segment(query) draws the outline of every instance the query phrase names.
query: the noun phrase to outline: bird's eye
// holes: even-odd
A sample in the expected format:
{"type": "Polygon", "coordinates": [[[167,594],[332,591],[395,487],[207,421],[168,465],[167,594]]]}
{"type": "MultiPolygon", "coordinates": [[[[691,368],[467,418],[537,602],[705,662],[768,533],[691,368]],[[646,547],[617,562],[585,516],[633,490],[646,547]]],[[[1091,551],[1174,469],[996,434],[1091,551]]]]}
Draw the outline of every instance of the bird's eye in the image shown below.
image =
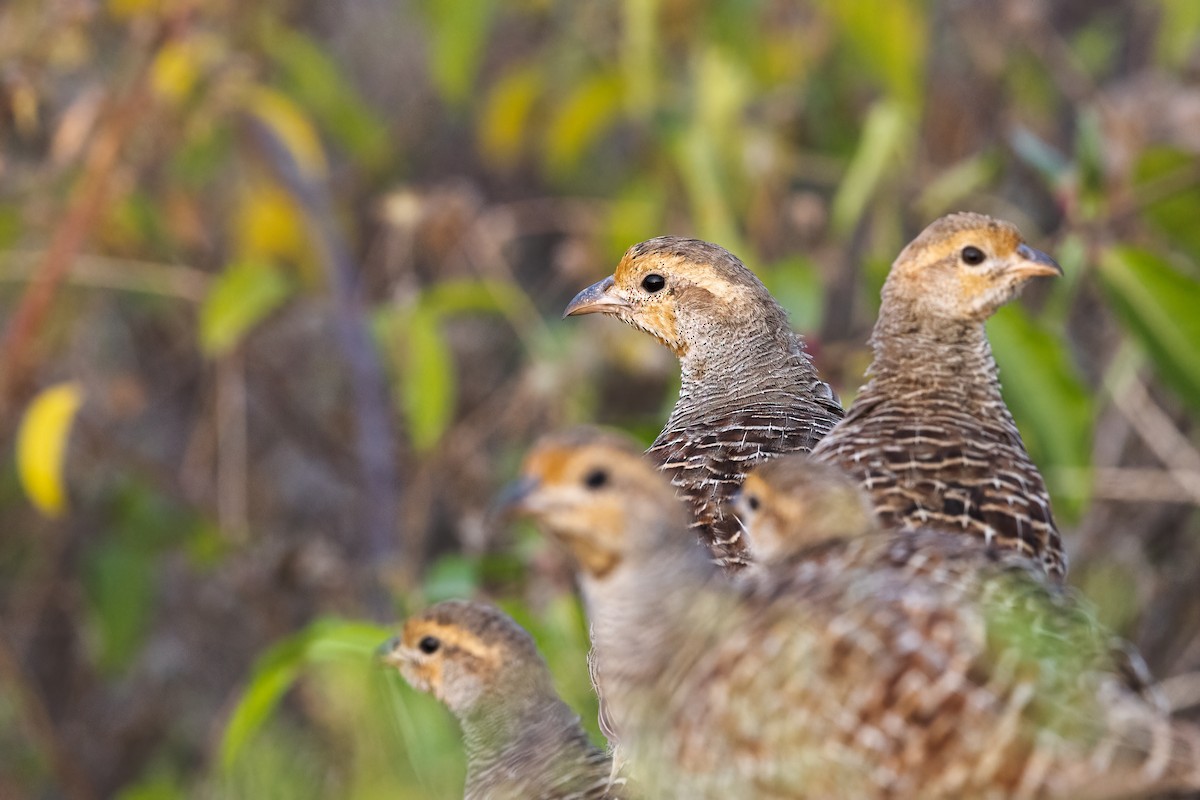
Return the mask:
{"type": "Polygon", "coordinates": [[[654,273],[650,273],[645,276],[641,283],[642,288],[651,293],[656,293],[665,287],[665,278],[661,275],[654,273]]]}
{"type": "Polygon", "coordinates": [[[607,472],[603,469],[597,468],[588,473],[584,481],[586,486],[590,489],[599,489],[607,484],[609,477],[607,472]]]}
{"type": "Polygon", "coordinates": [[[760,506],[760,499],[755,495],[751,494],[746,497],[746,503],[749,509],[756,512],[760,506]]]}
{"type": "Polygon", "coordinates": [[[440,640],[432,636],[424,636],[418,644],[418,648],[425,654],[434,654],[440,647],[440,640]]]}
{"type": "Polygon", "coordinates": [[[985,260],[986,256],[984,252],[977,247],[968,245],[961,252],[961,257],[964,263],[972,266],[981,264],[985,260]]]}

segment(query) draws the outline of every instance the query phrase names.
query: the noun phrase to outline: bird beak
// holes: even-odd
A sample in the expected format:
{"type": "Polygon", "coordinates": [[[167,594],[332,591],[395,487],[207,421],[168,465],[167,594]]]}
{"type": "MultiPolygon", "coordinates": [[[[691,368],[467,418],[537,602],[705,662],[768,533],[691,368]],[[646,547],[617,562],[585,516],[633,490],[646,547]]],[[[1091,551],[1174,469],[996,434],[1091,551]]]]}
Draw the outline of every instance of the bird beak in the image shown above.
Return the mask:
{"type": "Polygon", "coordinates": [[[375,651],[375,656],[377,660],[384,663],[393,665],[398,664],[401,659],[398,652],[401,642],[401,636],[394,636],[377,647],[375,651]]]}
{"type": "Polygon", "coordinates": [[[1051,257],[1045,253],[1023,243],[1018,246],[1016,251],[1019,259],[1013,266],[1013,270],[1019,277],[1024,278],[1043,276],[1063,276],[1063,271],[1060,265],[1051,257]]]}
{"type": "Polygon", "coordinates": [[[540,484],[538,478],[528,477],[522,477],[505,486],[496,497],[489,508],[486,517],[493,519],[507,519],[523,511],[528,511],[528,500],[540,484]]]}
{"type": "Polygon", "coordinates": [[[614,293],[615,282],[613,277],[609,276],[581,291],[570,303],[564,312],[563,317],[574,316],[595,313],[611,313],[616,309],[628,307],[628,303],[614,293]]]}

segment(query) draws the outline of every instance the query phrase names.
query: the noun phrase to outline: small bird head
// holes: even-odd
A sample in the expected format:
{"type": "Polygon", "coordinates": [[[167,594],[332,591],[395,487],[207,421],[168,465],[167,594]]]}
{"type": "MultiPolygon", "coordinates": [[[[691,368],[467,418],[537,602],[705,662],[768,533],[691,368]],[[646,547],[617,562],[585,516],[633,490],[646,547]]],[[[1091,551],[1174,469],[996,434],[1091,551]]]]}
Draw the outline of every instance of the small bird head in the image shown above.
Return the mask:
{"type": "Polygon", "coordinates": [[[568,306],[563,317],[595,313],[609,314],[655,337],[683,360],[697,347],[722,345],[734,348],[743,345],[746,325],[787,326],[786,314],[755,275],[728,251],[714,244],[680,237],[656,237],[629,248],[612,275],[581,291],[568,306]]]}
{"type": "Polygon", "coordinates": [[[1017,294],[1030,277],[1062,275],[1062,269],[1050,256],[1027,245],[1016,227],[1010,223],[973,213],[956,213],[937,219],[903,250],[893,265],[883,291],[885,305],[899,302],[922,318],[937,322],[982,322],[1017,294]]]}
{"type": "Polygon", "coordinates": [[[734,501],[734,508],[745,529],[750,552],[756,562],[767,563],[776,562],[808,546],[821,541],[850,538],[872,532],[877,528],[874,514],[866,495],[852,478],[835,466],[814,461],[805,454],[792,454],[768,461],[757,467],[749,474],[734,501]]]}
{"type": "Polygon", "coordinates": [[[686,527],[682,507],[665,478],[644,458],[635,442],[622,435],[591,428],[580,428],[544,437],[527,455],[519,478],[500,499],[508,512],[532,518],[545,533],[567,546],[583,575],[601,580],[614,571],[627,556],[652,549],[660,539],[659,535],[673,525],[682,530],[686,527]]]}
{"type": "Polygon", "coordinates": [[[551,685],[548,671],[528,633],[502,611],[489,604],[452,599],[433,606],[405,621],[402,633],[381,645],[377,652],[381,661],[396,668],[413,688],[432,695],[443,703],[457,716],[462,718],[476,711],[482,703],[499,702],[526,689],[536,691],[550,690],[551,685]]]}

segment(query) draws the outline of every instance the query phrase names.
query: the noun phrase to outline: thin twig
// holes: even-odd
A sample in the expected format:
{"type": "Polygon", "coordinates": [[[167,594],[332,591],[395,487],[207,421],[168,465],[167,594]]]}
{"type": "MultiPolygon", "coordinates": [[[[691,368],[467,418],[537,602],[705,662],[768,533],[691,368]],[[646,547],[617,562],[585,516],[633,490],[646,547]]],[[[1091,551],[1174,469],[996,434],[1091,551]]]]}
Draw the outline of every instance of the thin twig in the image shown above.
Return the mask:
{"type": "MultiPolygon", "coordinates": [[[[305,212],[333,293],[336,334],[350,374],[357,429],[356,446],[363,487],[362,505],[363,551],[359,555],[368,563],[383,564],[397,552],[395,529],[397,502],[389,394],[376,348],[368,329],[354,260],[334,222],[336,218],[325,182],[301,168],[294,156],[267,125],[250,116],[247,122],[272,167],[305,212]]],[[[366,594],[370,610],[380,619],[388,618],[387,600],[380,594],[377,575],[373,575],[366,594]]]]}
{"type": "Polygon", "coordinates": [[[18,655],[13,649],[4,626],[0,623],[0,682],[7,684],[17,700],[20,717],[28,737],[42,752],[53,766],[62,791],[70,800],[94,800],[97,796],[88,779],[78,766],[78,760],[59,736],[52,719],[37,689],[22,668],[18,655]]]}
{"type": "Polygon", "coordinates": [[[123,148],[137,124],[145,122],[147,110],[153,107],[149,86],[148,73],[155,47],[146,47],[131,84],[123,97],[116,101],[86,151],[82,177],[73,192],[62,221],[55,230],[43,257],[24,292],[0,342],[0,351],[6,355],[0,367],[0,415],[18,402],[25,391],[31,366],[33,344],[50,311],[58,289],[79,253],[90,238],[104,211],[123,148]]]}
{"type": "MultiPolygon", "coordinates": [[[[207,294],[210,278],[208,274],[193,267],[88,254],[78,254],[70,272],[63,280],[66,284],[90,288],[145,293],[178,299],[199,304],[207,294]]],[[[0,251],[0,281],[23,282],[31,280],[37,273],[38,267],[45,258],[46,251],[0,251]]]]}
{"type": "Polygon", "coordinates": [[[1150,450],[1162,463],[1173,471],[1200,471],[1200,454],[1184,434],[1180,432],[1171,418],[1153,399],[1135,372],[1111,391],[1113,402],[1134,428],[1150,450]]]}

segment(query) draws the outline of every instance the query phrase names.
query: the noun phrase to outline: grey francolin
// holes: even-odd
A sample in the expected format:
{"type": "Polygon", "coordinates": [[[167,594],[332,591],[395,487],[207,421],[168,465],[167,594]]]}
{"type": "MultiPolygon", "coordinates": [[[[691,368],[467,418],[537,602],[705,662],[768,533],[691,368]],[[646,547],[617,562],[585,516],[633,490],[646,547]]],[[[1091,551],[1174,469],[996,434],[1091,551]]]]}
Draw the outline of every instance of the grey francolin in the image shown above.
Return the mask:
{"type": "Polygon", "coordinates": [[[1001,394],[998,373],[985,332],[985,321],[1034,277],[1062,274],[1053,259],[1027,245],[1014,225],[975,213],[958,213],[936,220],[899,254],[883,287],[880,314],[871,338],[874,355],[867,381],[842,421],[813,451],[814,458],[839,466],[860,480],[885,526],[903,529],[937,529],[977,537],[993,548],[1023,552],[1057,582],[1066,574],[1066,559],[1043,478],[1031,460],[1001,394]]]}
{"type": "Polygon", "coordinates": [[[658,237],[629,248],[612,275],[580,292],[566,309],[565,316],[595,313],[609,314],[655,337],[679,358],[681,369],[680,396],[665,426],[648,452],[693,508],[693,524],[719,563],[733,567],[744,562],[744,549],[736,519],[726,504],[751,466],[777,454],[810,450],[842,416],[841,407],[830,387],[819,378],[801,338],[790,328],[786,313],[759,280],[738,258],[719,246],[689,238],[658,237]]]}
{"type": "MultiPolygon", "coordinates": [[[[617,727],[632,780],[654,798],[797,798],[1124,797],[1200,785],[1200,733],[1172,722],[1127,685],[1111,657],[1105,635],[1071,597],[1023,570],[1003,571],[984,581],[976,568],[943,572],[926,568],[927,559],[913,537],[871,534],[833,540],[802,569],[788,568],[784,579],[729,582],[682,532],[688,517],[672,498],[672,491],[626,440],[586,431],[550,437],[528,454],[516,504],[573,553],[592,628],[602,690],[617,727]]],[[[932,532],[940,539],[987,555],[980,543],[932,532]]]]}
{"type": "Polygon", "coordinates": [[[618,797],[610,784],[611,760],[590,742],[576,714],[557,696],[550,672],[528,633],[502,611],[488,604],[456,600],[440,603],[407,620],[401,634],[380,647],[380,658],[397,669],[412,687],[435,696],[457,717],[463,729],[468,765],[464,800],[595,800],[618,797]]]}

